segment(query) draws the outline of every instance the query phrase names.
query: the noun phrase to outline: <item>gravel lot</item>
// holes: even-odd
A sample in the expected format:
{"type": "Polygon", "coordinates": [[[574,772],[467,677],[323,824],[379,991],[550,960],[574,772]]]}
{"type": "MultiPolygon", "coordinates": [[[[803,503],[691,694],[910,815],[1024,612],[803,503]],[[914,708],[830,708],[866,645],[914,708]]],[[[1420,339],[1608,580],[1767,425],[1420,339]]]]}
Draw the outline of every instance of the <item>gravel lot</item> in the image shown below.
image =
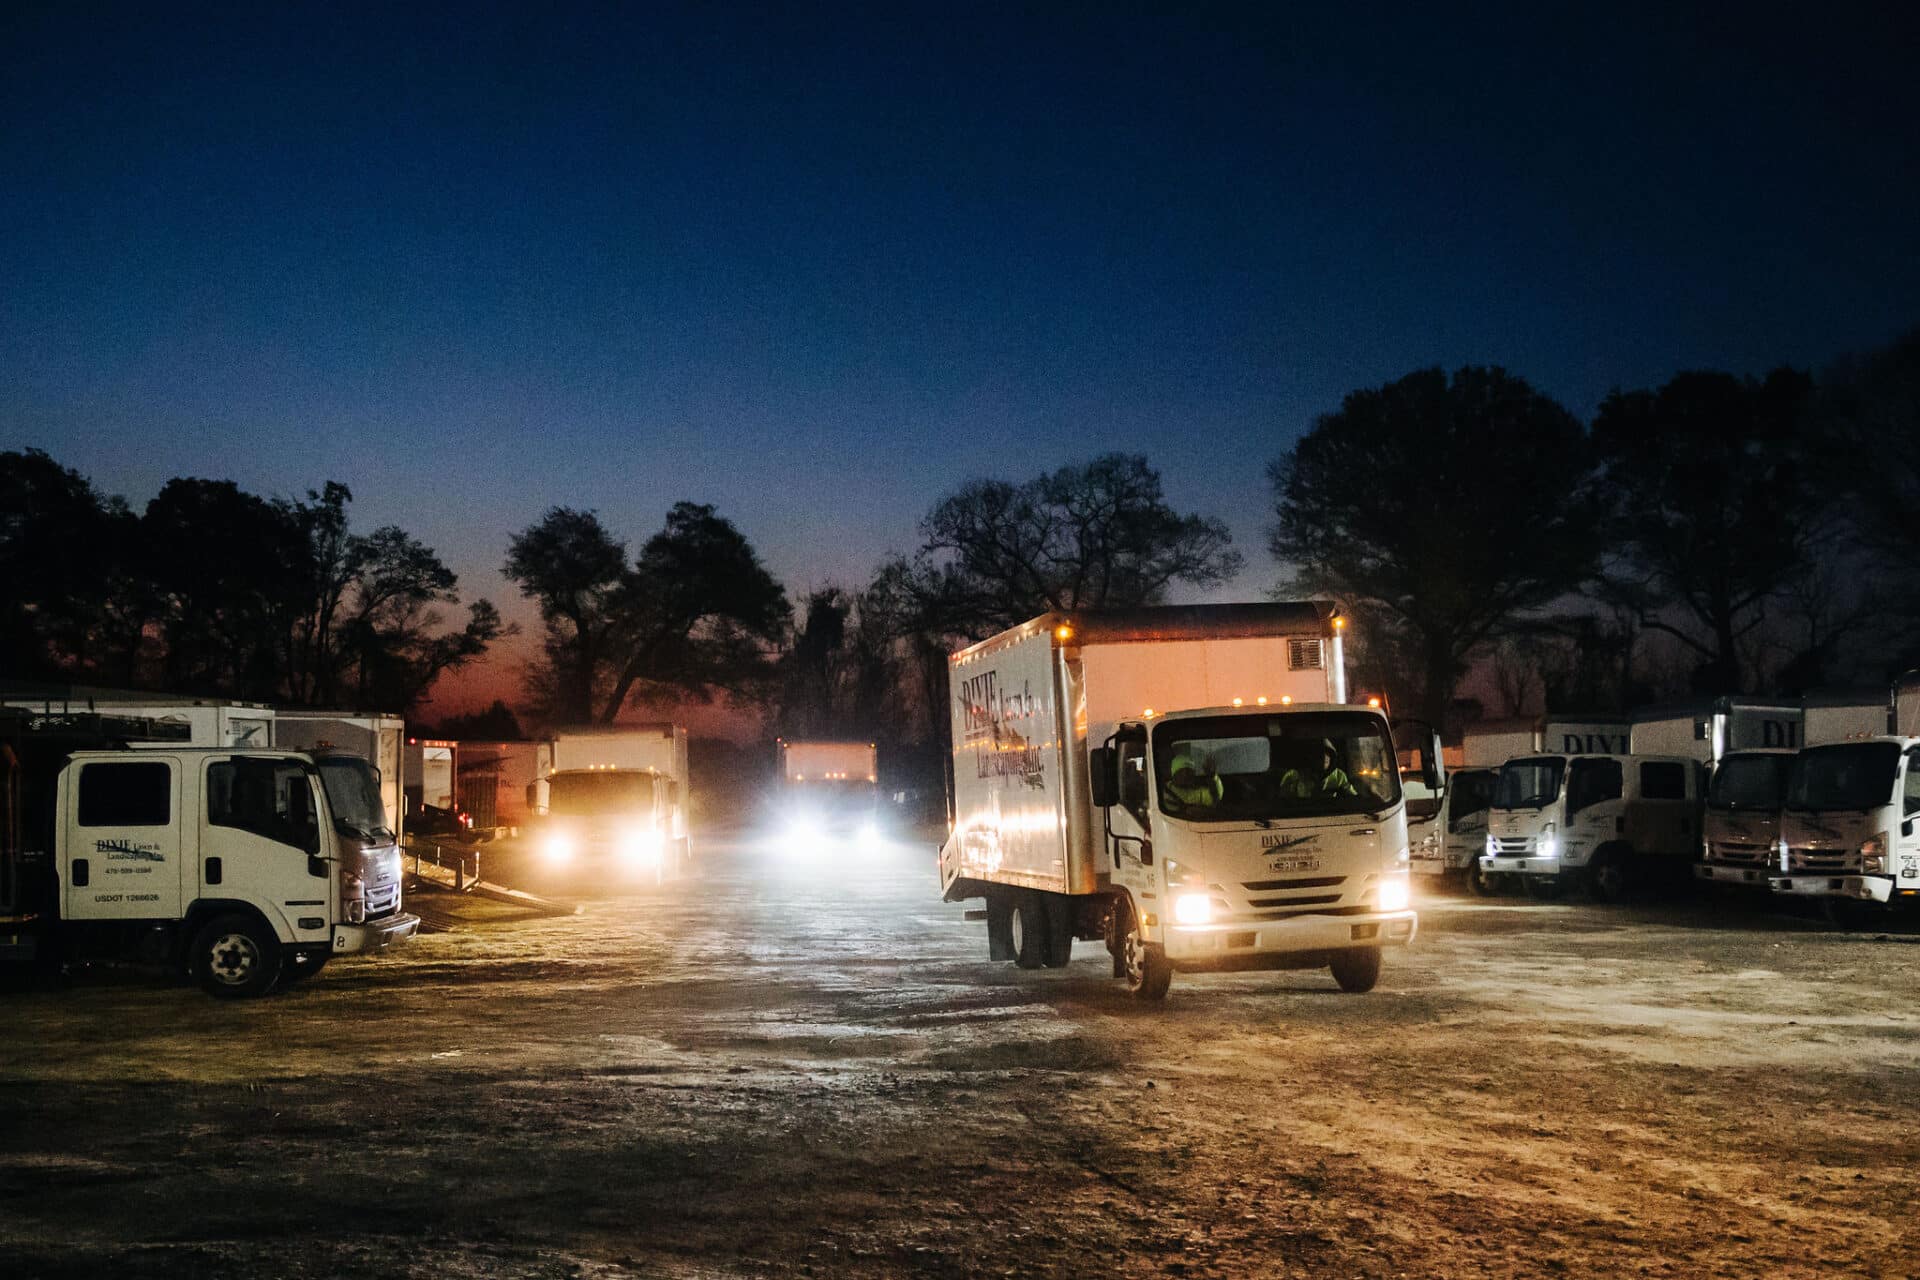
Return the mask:
{"type": "Polygon", "coordinates": [[[938,899],[930,848],[904,848],[856,863],[787,864],[743,843],[705,842],[698,879],[593,898],[575,918],[530,918],[484,902],[433,900],[448,927],[382,959],[338,962],[305,985],[262,1001],[228,1005],[135,971],[83,972],[65,991],[15,987],[0,997],[0,1275],[422,1276],[1375,1275],[1911,1276],[1920,1270],[1920,1142],[1912,1115],[1920,1077],[1920,934],[1852,934],[1762,910],[1426,898],[1418,946],[1390,956],[1379,990],[1348,997],[1323,973],[1179,977],[1164,1007],[1133,1005],[1092,943],[1067,970],[1027,973],[985,962],[984,930],[938,899]]]}

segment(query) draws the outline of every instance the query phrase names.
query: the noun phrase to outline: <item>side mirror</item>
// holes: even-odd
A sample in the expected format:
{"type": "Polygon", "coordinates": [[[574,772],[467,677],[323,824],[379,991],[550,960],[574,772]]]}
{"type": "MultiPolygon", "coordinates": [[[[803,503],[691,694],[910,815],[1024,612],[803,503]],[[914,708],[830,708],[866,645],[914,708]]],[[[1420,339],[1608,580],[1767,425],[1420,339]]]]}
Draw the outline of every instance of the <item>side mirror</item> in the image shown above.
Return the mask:
{"type": "Polygon", "coordinates": [[[1092,802],[1095,807],[1108,808],[1118,802],[1117,754],[1114,748],[1107,746],[1094,748],[1089,752],[1090,786],[1092,802]]]}

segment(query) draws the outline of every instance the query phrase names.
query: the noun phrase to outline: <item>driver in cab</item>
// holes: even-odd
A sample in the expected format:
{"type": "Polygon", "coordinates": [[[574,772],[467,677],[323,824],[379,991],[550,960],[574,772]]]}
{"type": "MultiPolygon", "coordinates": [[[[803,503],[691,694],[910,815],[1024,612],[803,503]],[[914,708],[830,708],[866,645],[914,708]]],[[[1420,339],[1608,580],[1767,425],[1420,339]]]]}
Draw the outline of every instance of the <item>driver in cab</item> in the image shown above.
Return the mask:
{"type": "Polygon", "coordinates": [[[1211,759],[1184,747],[1172,757],[1168,793],[1185,808],[1196,809],[1210,808],[1218,804],[1224,795],[1224,786],[1211,759]]]}
{"type": "Polygon", "coordinates": [[[1323,739],[1318,745],[1317,768],[1304,759],[1283,773],[1278,784],[1280,795],[1286,799],[1304,800],[1316,797],[1353,797],[1359,794],[1347,773],[1338,765],[1336,751],[1331,740],[1323,739]]]}

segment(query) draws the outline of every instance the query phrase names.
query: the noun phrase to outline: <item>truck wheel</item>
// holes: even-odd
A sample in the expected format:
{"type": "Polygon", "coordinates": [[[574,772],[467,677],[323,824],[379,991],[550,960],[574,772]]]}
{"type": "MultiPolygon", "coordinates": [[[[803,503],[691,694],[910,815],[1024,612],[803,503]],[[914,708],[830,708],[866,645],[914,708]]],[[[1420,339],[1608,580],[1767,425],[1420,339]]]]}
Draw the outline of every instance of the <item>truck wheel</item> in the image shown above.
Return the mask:
{"type": "Polygon", "coordinates": [[[1377,983],[1381,971],[1383,956],[1382,948],[1376,946],[1335,951],[1331,956],[1329,967],[1334,978],[1343,991],[1351,993],[1363,993],[1372,990],[1377,983]]]}
{"type": "Polygon", "coordinates": [[[1616,903],[1624,898],[1626,890],[1626,861],[1617,849],[1602,849],[1595,854],[1587,872],[1587,889],[1590,896],[1597,902],[1616,903]]]}
{"type": "Polygon", "coordinates": [[[238,913],[217,916],[198,933],[190,953],[190,968],[204,990],[218,997],[232,998],[264,995],[280,976],[284,958],[277,938],[258,919],[238,913]]]}
{"type": "Polygon", "coordinates": [[[1049,958],[1049,928],[1045,903],[1037,892],[1030,890],[1018,891],[1013,903],[1010,922],[1010,937],[1016,966],[1025,969],[1036,969],[1046,966],[1049,958]]]}
{"type": "Polygon", "coordinates": [[[986,919],[990,961],[1002,962],[1014,959],[1015,953],[1011,937],[1012,906],[1007,897],[997,892],[990,892],[986,899],[986,919]]]}
{"type": "Polygon", "coordinates": [[[1499,891],[1493,882],[1494,877],[1490,877],[1482,868],[1477,858],[1469,862],[1465,872],[1466,886],[1477,897],[1494,897],[1499,891]]]}
{"type": "Polygon", "coordinates": [[[1143,1000],[1159,1000],[1164,998],[1170,986],[1173,970],[1161,946],[1146,942],[1142,936],[1135,916],[1129,911],[1125,934],[1121,946],[1121,977],[1131,995],[1143,1000]]]}
{"type": "Polygon", "coordinates": [[[1074,937],[1073,917],[1074,905],[1072,899],[1064,895],[1044,894],[1042,902],[1048,926],[1046,967],[1063,968],[1071,962],[1074,937]]]}

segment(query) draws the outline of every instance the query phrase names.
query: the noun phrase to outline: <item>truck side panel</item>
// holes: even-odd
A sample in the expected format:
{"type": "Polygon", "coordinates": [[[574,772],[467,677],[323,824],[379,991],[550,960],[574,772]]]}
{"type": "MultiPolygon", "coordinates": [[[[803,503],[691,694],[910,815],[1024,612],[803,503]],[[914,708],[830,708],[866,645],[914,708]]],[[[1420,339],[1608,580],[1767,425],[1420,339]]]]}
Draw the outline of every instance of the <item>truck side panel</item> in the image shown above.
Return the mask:
{"type": "Polygon", "coordinates": [[[60,913],[67,920],[172,919],[182,915],[185,898],[198,882],[189,869],[197,854],[190,837],[198,814],[183,811],[189,798],[181,758],[155,755],[133,760],[99,761],[68,766],[59,780],[60,859],[58,872],[64,895],[60,913]]]}
{"type": "Polygon", "coordinates": [[[1295,636],[1285,635],[1088,645],[1080,650],[1081,670],[1088,698],[1088,745],[1098,746],[1120,720],[1138,720],[1147,709],[1166,711],[1230,705],[1236,697],[1251,707],[1263,696],[1276,706],[1286,697],[1300,703],[1325,702],[1332,699],[1331,645],[1323,644],[1318,633],[1295,636]],[[1320,666],[1291,667],[1295,641],[1309,647],[1300,657],[1319,660],[1320,666]]]}
{"type": "Polygon", "coordinates": [[[1034,629],[997,648],[954,661],[950,667],[953,706],[955,829],[942,856],[943,882],[964,876],[1063,892],[1069,889],[1065,834],[1065,745],[1058,736],[1062,720],[1052,637],[1046,629],[1034,629]]]}

